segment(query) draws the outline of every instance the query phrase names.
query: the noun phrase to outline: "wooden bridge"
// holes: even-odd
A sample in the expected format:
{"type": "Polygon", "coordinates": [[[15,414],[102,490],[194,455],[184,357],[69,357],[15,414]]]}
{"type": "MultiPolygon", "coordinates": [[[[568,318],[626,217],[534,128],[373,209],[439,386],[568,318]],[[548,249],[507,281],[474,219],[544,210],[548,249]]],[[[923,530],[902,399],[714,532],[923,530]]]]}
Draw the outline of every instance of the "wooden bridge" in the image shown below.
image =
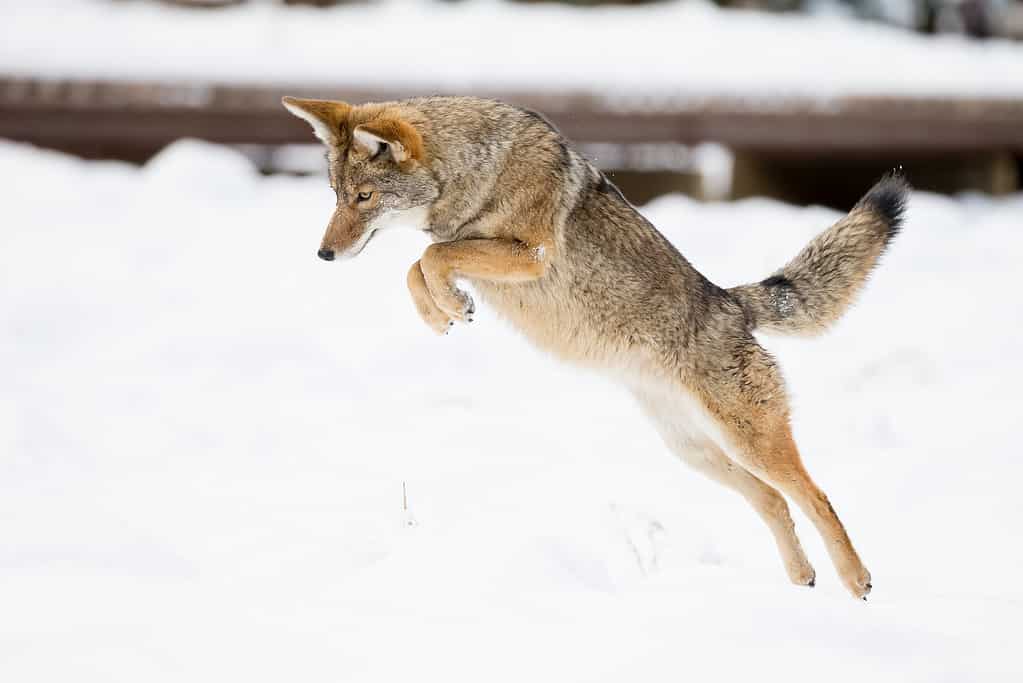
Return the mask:
{"type": "MultiPolygon", "coordinates": [[[[821,100],[782,97],[616,98],[588,92],[542,93],[493,91],[473,93],[501,99],[543,112],[575,142],[620,145],[663,143],[687,145],[716,141],[736,153],[735,195],[768,194],[798,201],[821,201],[838,205],[847,203],[870,179],[891,166],[904,165],[916,184],[941,190],[973,187],[997,193],[1017,189],[1023,156],[1023,100],[855,97],[821,100]]],[[[311,141],[307,127],[279,106],[282,94],[340,99],[356,102],[398,99],[423,92],[327,87],[255,87],[226,84],[140,83],[0,77],[0,136],[64,150],[88,157],[142,161],[176,138],[193,137],[220,143],[273,146],[311,141]]]]}

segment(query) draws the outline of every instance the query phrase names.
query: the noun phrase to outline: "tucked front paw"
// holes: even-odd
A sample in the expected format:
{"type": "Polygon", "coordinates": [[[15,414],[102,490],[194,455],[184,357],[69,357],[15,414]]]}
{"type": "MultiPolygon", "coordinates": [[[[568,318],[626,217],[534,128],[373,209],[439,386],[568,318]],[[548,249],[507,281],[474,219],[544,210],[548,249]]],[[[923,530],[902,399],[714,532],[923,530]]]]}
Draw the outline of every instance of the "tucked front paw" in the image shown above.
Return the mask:
{"type": "Polygon", "coordinates": [[[417,301],[417,311],[422,319],[432,331],[440,335],[447,334],[451,327],[454,323],[447,315],[434,305],[421,304],[417,301]]]}
{"type": "Polygon", "coordinates": [[[449,316],[439,307],[429,291],[419,261],[412,265],[409,271],[407,280],[410,293],[417,311],[422,320],[437,334],[446,334],[453,322],[449,316]]]}
{"type": "Polygon", "coordinates": [[[443,295],[435,298],[438,307],[452,320],[468,323],[473,321],[475,312],[475,304],[471,296],[462,290],[455,288],[451,288],[443,295]]]}

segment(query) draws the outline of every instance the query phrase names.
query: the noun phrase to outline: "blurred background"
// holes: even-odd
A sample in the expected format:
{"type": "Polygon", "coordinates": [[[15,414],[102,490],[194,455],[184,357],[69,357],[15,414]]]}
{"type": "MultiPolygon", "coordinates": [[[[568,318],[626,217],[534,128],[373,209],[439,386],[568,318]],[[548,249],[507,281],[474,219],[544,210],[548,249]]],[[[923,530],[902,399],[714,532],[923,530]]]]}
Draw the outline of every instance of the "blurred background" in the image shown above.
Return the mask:
{"type": "Polygon", "coordinates": [[[3,683],[232,681],[394,683],[701,681],[1022,681],[1017,639],[1023,596],[1023,460],[1019,456],[1023,234],[1023,4],[1014,0],[775,0],[635,2],[184,0],[0,0],[0,679],[3,683]],[[324,177],[324,153],[305,124],[280,107],[282,94],[364,102],[435,93],[490,95],[541,111],[615,180],[646,217],[710,280],[727,287],[768,276],[835,220],[885,171],[901,166],[915,186],[904,227],[853,310],[822,339],[760,337],[781,363],[791,390],[794,430],[810,470],[837,509],[875,579],[869,604],[849,599],[831,567],[825,544],[802,514],[794,522],[818,573],[814,590],[789,585],[769,532],[745,502],[677,462],[625,390],[537,351],[483,304],[474,323],[437,337],[421,323],[409,298],[405,275],[428,241],[417,231],[388,230],[356,259],[327,265],[315,256],[335,199],[324,177]]]}
{"type": "Polygon", "coordinates": [[[1023,150],[1023,42],[1023,3],[1018,0],[724,0],[718,7],[707,2],[423,0],[43,0],[36,2],[5,1],[0,10],[0,136],[89,157],[143,162],[172,141],[186,136],[236,146],[265,173],[322,173],[322,159],[305,127],[278,106],[283,93],[362,102],[438,93],[481,94],[542,110],[639,204],[672,191],[710,200],[762,196],[847,209],[872,180],[889,168],[903,166],[917,187],[947,193],[971,190],[1003,195],[1019,188],[1023,150]]]}

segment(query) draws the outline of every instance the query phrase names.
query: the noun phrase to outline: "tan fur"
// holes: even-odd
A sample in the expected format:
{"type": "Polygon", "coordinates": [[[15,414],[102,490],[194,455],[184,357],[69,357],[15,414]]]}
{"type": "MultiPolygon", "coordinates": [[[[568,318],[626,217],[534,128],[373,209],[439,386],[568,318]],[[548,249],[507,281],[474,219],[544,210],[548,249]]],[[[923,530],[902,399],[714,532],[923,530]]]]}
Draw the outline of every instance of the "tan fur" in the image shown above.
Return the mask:
{"type": "Polygon", "coordinates": [[[420,316],[427,325],[438,334],[445,334],[453,323],[449,315],[440,309],[428,289],[420,261],[416,261],[408,271],[407,284],[416,309],[420,316]]]}
{"type": "Polygon", "coordinates": [[[824,493],[810,480],[792,438],[785,385],[775,362],[751,334],[756,327],[798,333],[815,332],[839,317],[861,287],[897,227],[906,186],[893,177],[877,185],[848,217],[820,235],[789,264],[761,283],[725,290],[709,282],[586,161],[539,115],[490,100],[439,97],[361,106],[312,104],[301,115],[324,116],[334,140],[327,143],[331,180],[339,199],[321,248],[352,256],[367,243],[382,214],[426,213],[425,230],[433,242],[408,272],[407,283],[417,312],[431,329],[441,334],[457,321],[472,322],[475,303],[457,284],[462,279],[533,342],[561,358],[599,370],[628,386],[657,427],[669,448],[696,469],[741,494],[762,517],[774,537],[790,580],[801,585],[814,585],[815,574],[797,538],[783,493],[794,501],[822,534],[842,582],[856,598],[871,591],[870,577],[824,493]],[[369,158],[345,134],[361,125],[409,150],[409,157],[369,158]]]}
{"type": "Polygon", "coordinates": [[[290,97],[284,97],[282,101],[287,105],[291,105],[304,110],[328,124],[337,127],[345,120],[352,107],[348,103],[328,100],[305,99],[290,97]]]}
{"type": "Polygon", "coordinates": [[[381,117],[359,125],[358,128],[365,130],[379,137],[393,142],[401,146],[404,152],[401,162],[409,158],[421,162],[426,162],[424,148],[421,136],[416,129],[406,122],[397,118],[387,118],[381,117]]]}
{"type": "Polygon", "coordinates": [[[344,141],[338,138],[345,129],[345,124],[352,107],[346,103],[324,100],[305,99],[290,97],[283,97],[282,104],[298,116],[303,112],[313,119],[322,122],[326,130],[333,132],[320,138],[325,144],[334,145],[344,141]]]}

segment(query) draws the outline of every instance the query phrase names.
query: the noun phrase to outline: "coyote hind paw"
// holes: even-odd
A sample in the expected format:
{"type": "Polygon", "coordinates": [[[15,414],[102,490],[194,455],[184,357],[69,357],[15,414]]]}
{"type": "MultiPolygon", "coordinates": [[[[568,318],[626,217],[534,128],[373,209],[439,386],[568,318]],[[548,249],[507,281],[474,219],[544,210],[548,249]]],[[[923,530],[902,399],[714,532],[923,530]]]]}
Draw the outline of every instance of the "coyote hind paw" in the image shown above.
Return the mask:
{"type": "Polygon", "coordinates": [[[872,581],[870,573],[866,569],[861,567],[858,571],[847,576],[843,577],[847,588],[855,598],[865,600],[872,589],[872,581]]]}

